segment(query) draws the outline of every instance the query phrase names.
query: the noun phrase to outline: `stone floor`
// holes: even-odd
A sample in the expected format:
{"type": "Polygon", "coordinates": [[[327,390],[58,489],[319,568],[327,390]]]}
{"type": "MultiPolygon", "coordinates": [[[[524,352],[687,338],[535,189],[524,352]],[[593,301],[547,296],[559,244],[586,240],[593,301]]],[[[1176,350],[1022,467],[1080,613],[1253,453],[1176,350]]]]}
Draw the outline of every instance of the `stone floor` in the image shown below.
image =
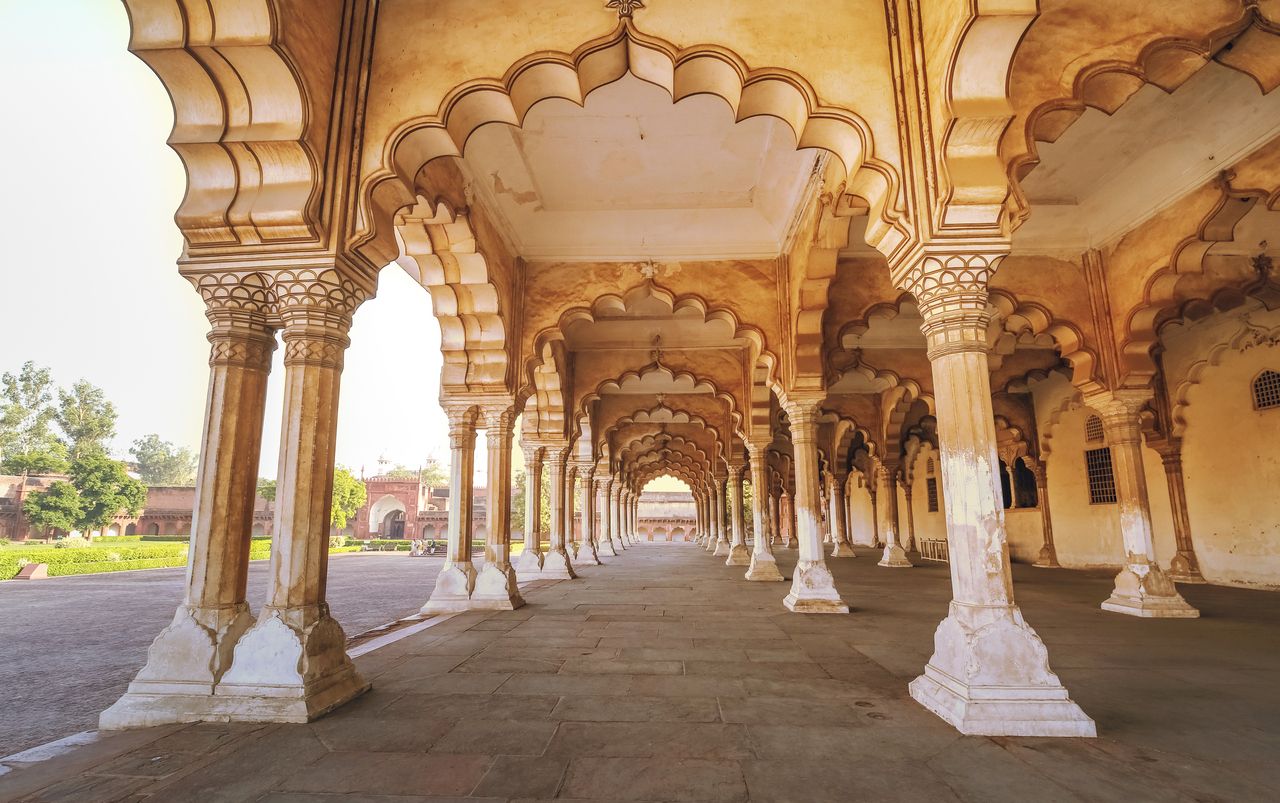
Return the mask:
{"type": "MultiPolygon", "coordinates": [[[[0,716],[0,757],[80,731],[96,727],[99,712],[121,696],[143,662],[152,640],[170,621],[185,589],[185,568],[173,568],[54,578],[42,582],[0,582],[0,644],[5,647],[0,666],[0,688],[4,695],[4,708],[24,712],[19,716],[0,716]]],[[[410,558],[407,553],[346,553],[332,556],[327,589],[331,609],[350,636],[418,611],[430,594],[443,559],[438,557],[410,558]]],[[[255,609],[267,595],[268,561],[253,561],[249,566],[248,599],[255,609]]]]}
{"type": "MultiPolygon", "coordinates": [[[[1203,613],[1201,620],[1152,621],[1105,613],[1097,608],[1111,587],[1107,573],[1018,569],[1014,575],[1025,614],[1049,646],[1052,663],[1079,704],[1098,721],[1096,740],[963,737],[908,698],[905,686],[929,657],[932,632],[950,597],[946,566],[882,570],[867,552],[831,564],[852,611],[850,616],[800,616],[781,610],[782,584],[755,584],[689,544],[645,544],[572,581],[526,590],[529,605],[515,612],[462,614],[356,659],[375,688],[356,702],[311,725],[251,727],[207,724],[111,734],[47,761],[13,766],[0,779],[0,800],[264,801],[413,800],[849,801],[1275,800],[1280,792],[1280,713],[1280,594],[1203,586],[1182,588],[1203,613]]],[[[784,568],[796,553],[781,551],[784,568]]]]}

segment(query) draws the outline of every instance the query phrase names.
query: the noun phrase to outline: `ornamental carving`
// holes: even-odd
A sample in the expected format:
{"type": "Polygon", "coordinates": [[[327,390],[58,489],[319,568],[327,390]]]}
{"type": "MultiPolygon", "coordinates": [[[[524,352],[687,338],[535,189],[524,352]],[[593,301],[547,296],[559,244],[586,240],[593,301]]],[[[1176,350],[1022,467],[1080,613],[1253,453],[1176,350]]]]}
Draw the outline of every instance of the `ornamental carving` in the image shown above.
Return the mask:
{"type": "Polygon", "coordinates": [[[252,336],[243,334],[213,333],[208,337],[211,343],[211,351],[209,361],[210,366],[229,366],[268,371],[270,367],[271,356],[276,346],[274,339],[269,335],[252,336]]]}
{"type": "Polygon", "coordinates": [[[284,365],[289,366],[315,366],[341,370],[343,363],[346,345],[345,338],[341,340],[325,337],[300,336],[286,331],[285,338],[284,365]]]}
{"type": "Polygon", "coordinates": [[[313,308],[336,313],[349,317],[371,294],[355,282],[331,268],[304,268],[281,271],[273,275],[274,288],[281,314],[296,308],[313,308]]]}

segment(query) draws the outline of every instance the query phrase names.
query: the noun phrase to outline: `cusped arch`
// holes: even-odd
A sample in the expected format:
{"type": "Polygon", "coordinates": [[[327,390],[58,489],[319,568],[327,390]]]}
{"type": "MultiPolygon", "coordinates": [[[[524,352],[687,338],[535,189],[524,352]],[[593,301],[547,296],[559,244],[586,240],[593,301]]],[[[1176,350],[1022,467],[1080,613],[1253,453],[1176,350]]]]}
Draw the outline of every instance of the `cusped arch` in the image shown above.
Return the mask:
{"type": "Polygon", "coordinates": [[[411,203],[415,178],[424,165],[438,158],[462,156],[469,137],[481,127],[495,122],[519,127],[536,103],[555,98],[582,105],[592,92],[629,74],[667,90],[674,102],[699,94],[718,96],[728,104],[737,121],[763,115],[783,120],[794,132],[798,148],[818,148],[833,154],[845,169],[847,193],[860,199],[860,206],[869,209],[869,236],[897,228],[895,200],[900,183],[896,168],[876,157],[871,128],[855,111],[822,105],[815,90],[803,77],[782,69],[753,69],[731,50],[711,44],[683,48],[637,30],[630,19],[623,19],[612,34],[586,43],[571,53],[536,52],[512,65],[501,79],[484,78],[463,83],[447,94],[436,112],[403,122],[386,142],[379,167],[363,181],[361,191],[362,229],[355,238],[357,248],[372,258],[390,258],[394,249],[382,225],[395,211],[411,203]]]}

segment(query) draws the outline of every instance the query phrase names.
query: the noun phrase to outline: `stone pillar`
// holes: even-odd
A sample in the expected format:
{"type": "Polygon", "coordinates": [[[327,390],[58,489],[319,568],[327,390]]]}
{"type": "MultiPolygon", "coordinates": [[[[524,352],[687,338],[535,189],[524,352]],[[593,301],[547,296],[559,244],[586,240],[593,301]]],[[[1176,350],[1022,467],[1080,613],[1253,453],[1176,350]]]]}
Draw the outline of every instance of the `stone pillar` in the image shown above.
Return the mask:
{"type": "Polygon", "coordinates": [[[1111,451],[1121,533],[1126,553],[1124,566],[1116,578],[1113,593],[1101,606],[1105,610],[1142,617],[1163,618],[1195,618],[1200,613],[1185,601],[1177,591],[1174,583],[1155,561],[1148,493],[1143,462],[1139,413],[1150,397],[1146,391],[1127,392],[1121,391],[1087,400],[1100,414],[1111,451]]]}
{"type": "Polygon", "coordinates": [[[878,469],[879,496],[886,501],[880,507],[882,518],[880,528],[885,544],[883,554],[878,566],[890,568],[908,568],[912,566],[899,542],[898,499],[896,477],[896,467],[880,463],[878,469]]]}
{"type": "Polygon", "coordinates": [[[728,529],[726,525],[726,486],[727,474],[718,474],[714,477],[713,486],[713,506],[715,521],[715,544],[713,556],[720,557],[726,557],[730,554],[731,548],[728,529]]]}
{"type": "Polygon", "coordinates": [[[515,410],[513,403],[505,402],[483,407],[488,457],[487,475],[488,495],[486,510],[487,524],[485,562],[476,579],[470,603],[470,609],[497,610],[513,610],[525,604],[518,590],[516,573],[510,562],[510,525],[512,453],[515,410]]]}
{"type": "Polygon", "coordinates": [[[1034,474],[1037,490],[1037,498],[1041,512],[1043,535],[1043,545],[1033,566],[1047,568],[1056,568],[1060,567],[1053,538],[1052,521],[1047,481],[1047,464],[1038,461],[1033,465],[1028,464],[1034,474]]]}
{"type": "Polygon", "coordinates": [[[750,564],[745,576],[748,581],[775,582],[785,580],[777,568],[776,560],[772,552],[772,539],[770,531],[770,518],[776,516],[776,501],[770,493],[766,450],[769,442],[748,442],[747,446],[753,490],[753,519],[755,534],[750,564]]]}
{"type": "Polygon", "coordinates": [[[1180,438],[1169,438],[1161,452],[1162,463],[1165,471],[1173,519],[1176,553],[1171,562],[1169,576],[1177,582],[1192,583],[1206,583],[1201,572],[1192,538],[1186,500],[1180,438]]]}
{"type": "Polygon", "coordinates": [[[246,582],[268,373],[276,343],[263,309],[228,308],[211,302],[207,314],[212,325],[209,381],[197,478],[185,594],[171,622],[150,645],[146,662],[121,698],[100,715],[99,728],[110,729],[187,722],[207,718],[213,703],[213,690],[231,664],[235,644],[254,622],[246,601],[246,582]]]}
{"type": "Polygon", "coordinates": [[[779,536],[782,548],[796,548],[797,544],[795,533],[795,522],[792,499],[787,490],[783,488],[778,498],[779,536]]]}
{"type": "Polygon", "coordinates": [[[625,549],[622,538],[622,524],[623,520],[622,507],[622,501],[623,495],[621,479],[616,478],[612,481],[611,502],[611,515],[610,536],[617,551],[625,549]]]}
{"type": "Polygon", "coordinates": [[[551,509],[549,541],[548,551],[543,556],[542,577],[550,579],[572,579],[576,577],[566,545],[566,534],[571,528],[571,511],[566,511],[566,464],[568,448],[549,448],[546,460],[548,467],[551,509]]]}
{"type": "Polygon", "coordinates": [[[639,492],[636,492],[632,495],[630,503],[631,523],[629,534],[629,538],[633,544],[637,543],[639,539],[638,533],[639,513],[639,492]]]}
{"type": "Polygon", "coordinates": [[[525,523],[524,548],[521,554],[512,562],[518,578],[533,579],[540,575],[542,568],[542,555],[540,542],[542,447],[525,443],[523,447],[525,478],[525,523]]]}
{"type": "MultiPolygon", "coordinates": [[[[869,487],[868,493],[871,507],[872,535],[872,542],[871,546],[874,548],[880,548],[885,545],[881,539],[880,524],[880,513],[878,503],[878,494],[875,487],[869,487]]],[[[878,483],[878,476],[874,468],[872,471],[873,476],[872,483],[878,483]]]]}
{"type": "Polygon", "coordinates": [[[995,254],[923,254],[906,283],[920,307],[933,374],[953,597],[948,615],[935,631],[935,649],[923,674],[909,684],[913,698],[967,735],[1096,736],[1095,724],[1076,705],[1049,666],[1047,650],[1014,603],[999,484],[986,337],[990,319],[986,283],[990,270],[1007,249],[995,254]]]}
{"type": "Polygon", "coordinates": [[[770,490],[768,494],[766,502],[767,506],[767,527],[768,531],[767,535],[771,548],[774,543],[782,543],[780,527],[779,496],[770,490]]]}
{"type": "Polygon", "coordinates": [[[256,623],[237,643],[231,665],[214,692],[223,699],[219,707],[238,720],[305,723],[369,689],[346,653],[346,634],[330,613],[325,597],[340,382],[352,313],[363,297],[336,278],[302,280],[286,288],[277,284],[284,338],[284,414],[281,428],[274,529],[267,598],[256,623]]]}
{"type": "Polygon", "coordinates": [[[848,608],[839,595],[830,572],[825,563],[818,520],[821,501],[818,472],[818,455],[816,436],[819,399],[815,398],[788,399],[785,406],[790,421],[795,460],[796,492],[795,496],[796,532],[799,553],[790,591],[784,600],[784,607],[794,612],[817,613],[848,613],[848,608]]]}
{"type": "Polygon", "coordinates": [[[478,409],[473,405],[455,404],[445,406],[448,419],[451,456],[450,483],[451,492],[448,510],[448,526],[446,559],[439,573],[431,596],[421,610],[422,614],[466,611],[475,585],[476,572],[471,555],[471,545],[473,533],[473,498],[474,458],[478,409]]]}
{"type": "Polygon", "coordinates": [[[597,532],[597,554],[602,557],[614,557],[618,555],[618,551],[615,547],[612,534],[611,492],[613,481],[609,479],[597,480],[597,503],[599,515],[599,528],[597,532]]]}
{"type": "Polygon", "coordinates": [[[835,475],[831,475],[828,487],[829,502],[828,507],[828,520],[831,528],[833,543],[831,557],[856,557],[846,528],[847,516],[843,485],[835,475]]]}
{"type": "Polygon", "coordinates": [[[729,500],[731,524],[731,539],[729,552],[726,561],[726,565],[735,566],[748,566],[751,562],[750,552],[746,546],[742,512],[744,505],[742,482],[745,466],[741,464],[730,465],[729,476],[729,500]]]}
{"type": "Polygon", "coordinates": [[[904,483],[903,488],[904,499],[906,511],[907,533],[905,550],[908,554],[917,552],[914,523],[913,492],[914,483],[904,483]]]}
{"type": "Polygon", "coordinates": [[[581,482],[579,503],[581,526],[575,557],[575,565],[601,565],[595,546],[594,514],[594,465],[580,462],[577,472],[581,482]]]}

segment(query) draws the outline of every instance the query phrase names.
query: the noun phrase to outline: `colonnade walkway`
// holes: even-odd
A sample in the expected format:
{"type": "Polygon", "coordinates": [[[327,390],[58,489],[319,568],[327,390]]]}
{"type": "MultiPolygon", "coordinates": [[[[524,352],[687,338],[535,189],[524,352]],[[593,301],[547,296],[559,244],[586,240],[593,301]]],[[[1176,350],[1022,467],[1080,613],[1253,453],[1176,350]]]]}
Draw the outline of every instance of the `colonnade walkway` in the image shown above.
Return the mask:
{"type": "MultiPolygon", "coordinates": [[[[851,615],[798,615],[782,609],[783,583],[745,583],[741,567],[730,567],[691,544],[640,544],[601,567],[584,568],[578,581],[533,583],[523,591],[529,604],[515,611],[463,613],[355,659],[373,691],[311,725],[188,725],[113,733],[53,758],[0,774],[0,799],[200,801],[428,800],[848,801],[1265,800],[1280,786],[1280,684],[1275,683],[1280,644],[1280,594],[1205,586],[1181,587],[1203,616],[1197,620],[1151,620],[1105,613],[1097,605],[1111,593],[1112,573],[1014,568],[1022,611],[1050,648],[1051,663],[1074,698],[1098,722],[1098,739],[964,737],[910,699],[906,687],[931,654],[933,629],[946,612],[950,586],[945,565],[895,570],[875,566],[878,551],[829,562],[851,615]]],[[[795,560],[794,550],[777,550],[784,572],[795,560]]]]}

